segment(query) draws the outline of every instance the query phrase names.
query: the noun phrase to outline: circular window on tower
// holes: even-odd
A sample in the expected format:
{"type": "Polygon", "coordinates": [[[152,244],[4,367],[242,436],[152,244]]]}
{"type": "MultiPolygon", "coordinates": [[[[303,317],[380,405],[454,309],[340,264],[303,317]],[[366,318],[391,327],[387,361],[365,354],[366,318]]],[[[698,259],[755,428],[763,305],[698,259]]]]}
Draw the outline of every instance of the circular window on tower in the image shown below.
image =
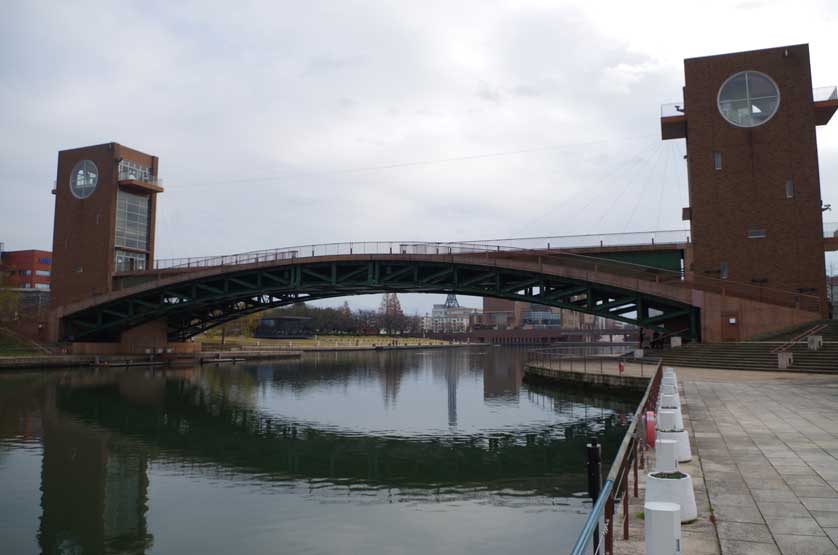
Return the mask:
{"type": "Polygon", "coordinates": [[[88,197],[95,191],[98,180],[98,171],[96,165],[91,160],[82,160],[75,165],[70,176],[70,189],[73,195],[80,199],[84,199],[88,197]]]}
{"type": "Polygon", "coordinates": [[[722,116],[731,124],[741,127],[756,127],[768,121],[776,112],[779,106],[780,96],[778,88],[775,82],[765,74],[754,71],[744,71],[735,74],[728,78],[721,87],[718,94],[718,108],[722,116]]]}

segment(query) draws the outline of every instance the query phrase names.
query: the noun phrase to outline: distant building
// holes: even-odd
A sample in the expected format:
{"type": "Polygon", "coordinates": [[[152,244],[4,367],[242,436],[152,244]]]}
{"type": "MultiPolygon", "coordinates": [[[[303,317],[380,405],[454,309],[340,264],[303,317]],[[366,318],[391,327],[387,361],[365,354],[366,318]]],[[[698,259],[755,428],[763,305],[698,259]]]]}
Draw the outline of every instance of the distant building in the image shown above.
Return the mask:
{"type": "Polygon", "coordinates": [[[429,332],[433,331],[433,319],[431,315],[426,314],[421,317],[420,327],[421,331],[425,332],[429,332]]]}
{"type": "Polygon", "coordinates": [[[484,298],[482,316],[476,320],[475,325],[477,329],[507,330],[528,329],[536,329],[548,327],[561,327],[567,329],[599,329],[616,326],[614,321],[610,322],[604,318],[581,312],[525,302],[499,299],[484,298]]]}
{"type": "Polygon", "coordinates": [[[830,305],[832,319],[838,319],[838,276],[831,276],[827,278],[827,293],[830,305]]]}
{"type": "Polygon", "coordinates": [[[562,323],[562,314],[558,311],[554,311],[538,305],[533,305],[529,311],[523,313],[522,318],[522,324],[525,329],[536,329],[552,327],[561,327],[562,323]]]}
{"type": "Polygon", "coordinates": [[[444,304],[434,304],[429,322],[424,317],[422,322],[424,331],[431,331],[435,333],[466,333],[472,329],[472,322],[475,317],[480,315],[482,311],[477,308],[460,307],[454,295],[449,295],[444,304]],[[430,329],[426,329],[427,324],[430,324],[430,329]]]}
{"type": "Polygon", "coordinates": [[[20,251],[12,251],[0,252],[0,270],[4,275],[6,285],[16,288],[50,290],[52,259],[52,253],[48,251],[36,250],[22,250],[20,251]]]}

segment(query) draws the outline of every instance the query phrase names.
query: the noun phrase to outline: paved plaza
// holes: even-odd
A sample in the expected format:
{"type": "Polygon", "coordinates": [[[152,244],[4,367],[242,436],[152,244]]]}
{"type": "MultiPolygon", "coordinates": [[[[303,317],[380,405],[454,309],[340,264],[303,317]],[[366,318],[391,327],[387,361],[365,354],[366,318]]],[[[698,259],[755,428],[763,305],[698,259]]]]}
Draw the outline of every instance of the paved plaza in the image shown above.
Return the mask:
{"type": "Polygon", "coordinates": [[[685,414],[690,422],[695,450],[699,460],[723,555],[733,555],[757,553],[792,555],[838,554],[838,376],[747,373],[680,369],[678,373],[681,383],[685,414]]]}

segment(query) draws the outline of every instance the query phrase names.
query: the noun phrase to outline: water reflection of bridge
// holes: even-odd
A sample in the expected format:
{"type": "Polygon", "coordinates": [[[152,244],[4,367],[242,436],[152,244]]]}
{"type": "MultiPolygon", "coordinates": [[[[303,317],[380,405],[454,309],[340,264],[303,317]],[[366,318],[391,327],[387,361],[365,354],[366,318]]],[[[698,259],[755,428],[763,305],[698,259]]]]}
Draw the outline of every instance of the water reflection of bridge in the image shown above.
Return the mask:
{"type": "MultiPolygon", "coordinates": [[[[329,370],[322,364],[320,375],[283,367],[273,371],[262,366],[170,372],[107,372],[25,377],[13,387],[0,387],[0,433],[7,438],[25,433],[40,438],[43,445],[42,479],[42,515],[38,540],[44,553],[70,552],[143,553],[153,542],[147,523],[150,461],[197,467],[199,472],[318,487],[392,489],[406,495],[445,491],[459,495],[491,495],[492,490],[563,496],[585,488],[578,456],[588,435],[599,434],[606,445],[618,444],[623,428],[617,414],[631,411],[631,401],[595,398],[582,398],[533,389],[528,395],[554,407],[564,423],[481,435],[413,438],[381,437],[315,427],[264,412],[256,403],[261,388],[278,382],[302,391],[327,375],[329,379],[347,378],[343,366],[329,370]]],[[[386,399],[412,366],[392,366],[388,374],[378,374],[386,399]]],[[[440,365],[438,371],[456,397],[457,379],[440,365]]],[[[479,360],[463,374],[477,371],[479,360]]]]}

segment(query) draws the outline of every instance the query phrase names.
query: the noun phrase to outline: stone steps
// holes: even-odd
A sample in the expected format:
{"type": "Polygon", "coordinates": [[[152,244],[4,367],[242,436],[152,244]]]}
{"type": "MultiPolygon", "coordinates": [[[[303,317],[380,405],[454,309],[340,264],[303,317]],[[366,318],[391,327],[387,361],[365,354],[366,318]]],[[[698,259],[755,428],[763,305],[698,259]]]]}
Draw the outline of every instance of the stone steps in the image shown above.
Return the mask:
{"type": "MultiPolygon", "coordinates": [[[[818,323],[811,323],[758,341],[712,344],[693,344],[670,350],[650,352],[650,356],[661,356],[665,364],[675,366],[715,368],[737,370],[777,370],[777,354],[772,352],[790,339],[811,328],[818,323]]],[[[810,351],[805,341],[796,343],[789,349],[793,354],[793,362],[790,371],[813,372],[838,372],[838,321],[823,321],[829,326],[819,334],[823,336],[825,343],[820,351],[810,351]]]]}

